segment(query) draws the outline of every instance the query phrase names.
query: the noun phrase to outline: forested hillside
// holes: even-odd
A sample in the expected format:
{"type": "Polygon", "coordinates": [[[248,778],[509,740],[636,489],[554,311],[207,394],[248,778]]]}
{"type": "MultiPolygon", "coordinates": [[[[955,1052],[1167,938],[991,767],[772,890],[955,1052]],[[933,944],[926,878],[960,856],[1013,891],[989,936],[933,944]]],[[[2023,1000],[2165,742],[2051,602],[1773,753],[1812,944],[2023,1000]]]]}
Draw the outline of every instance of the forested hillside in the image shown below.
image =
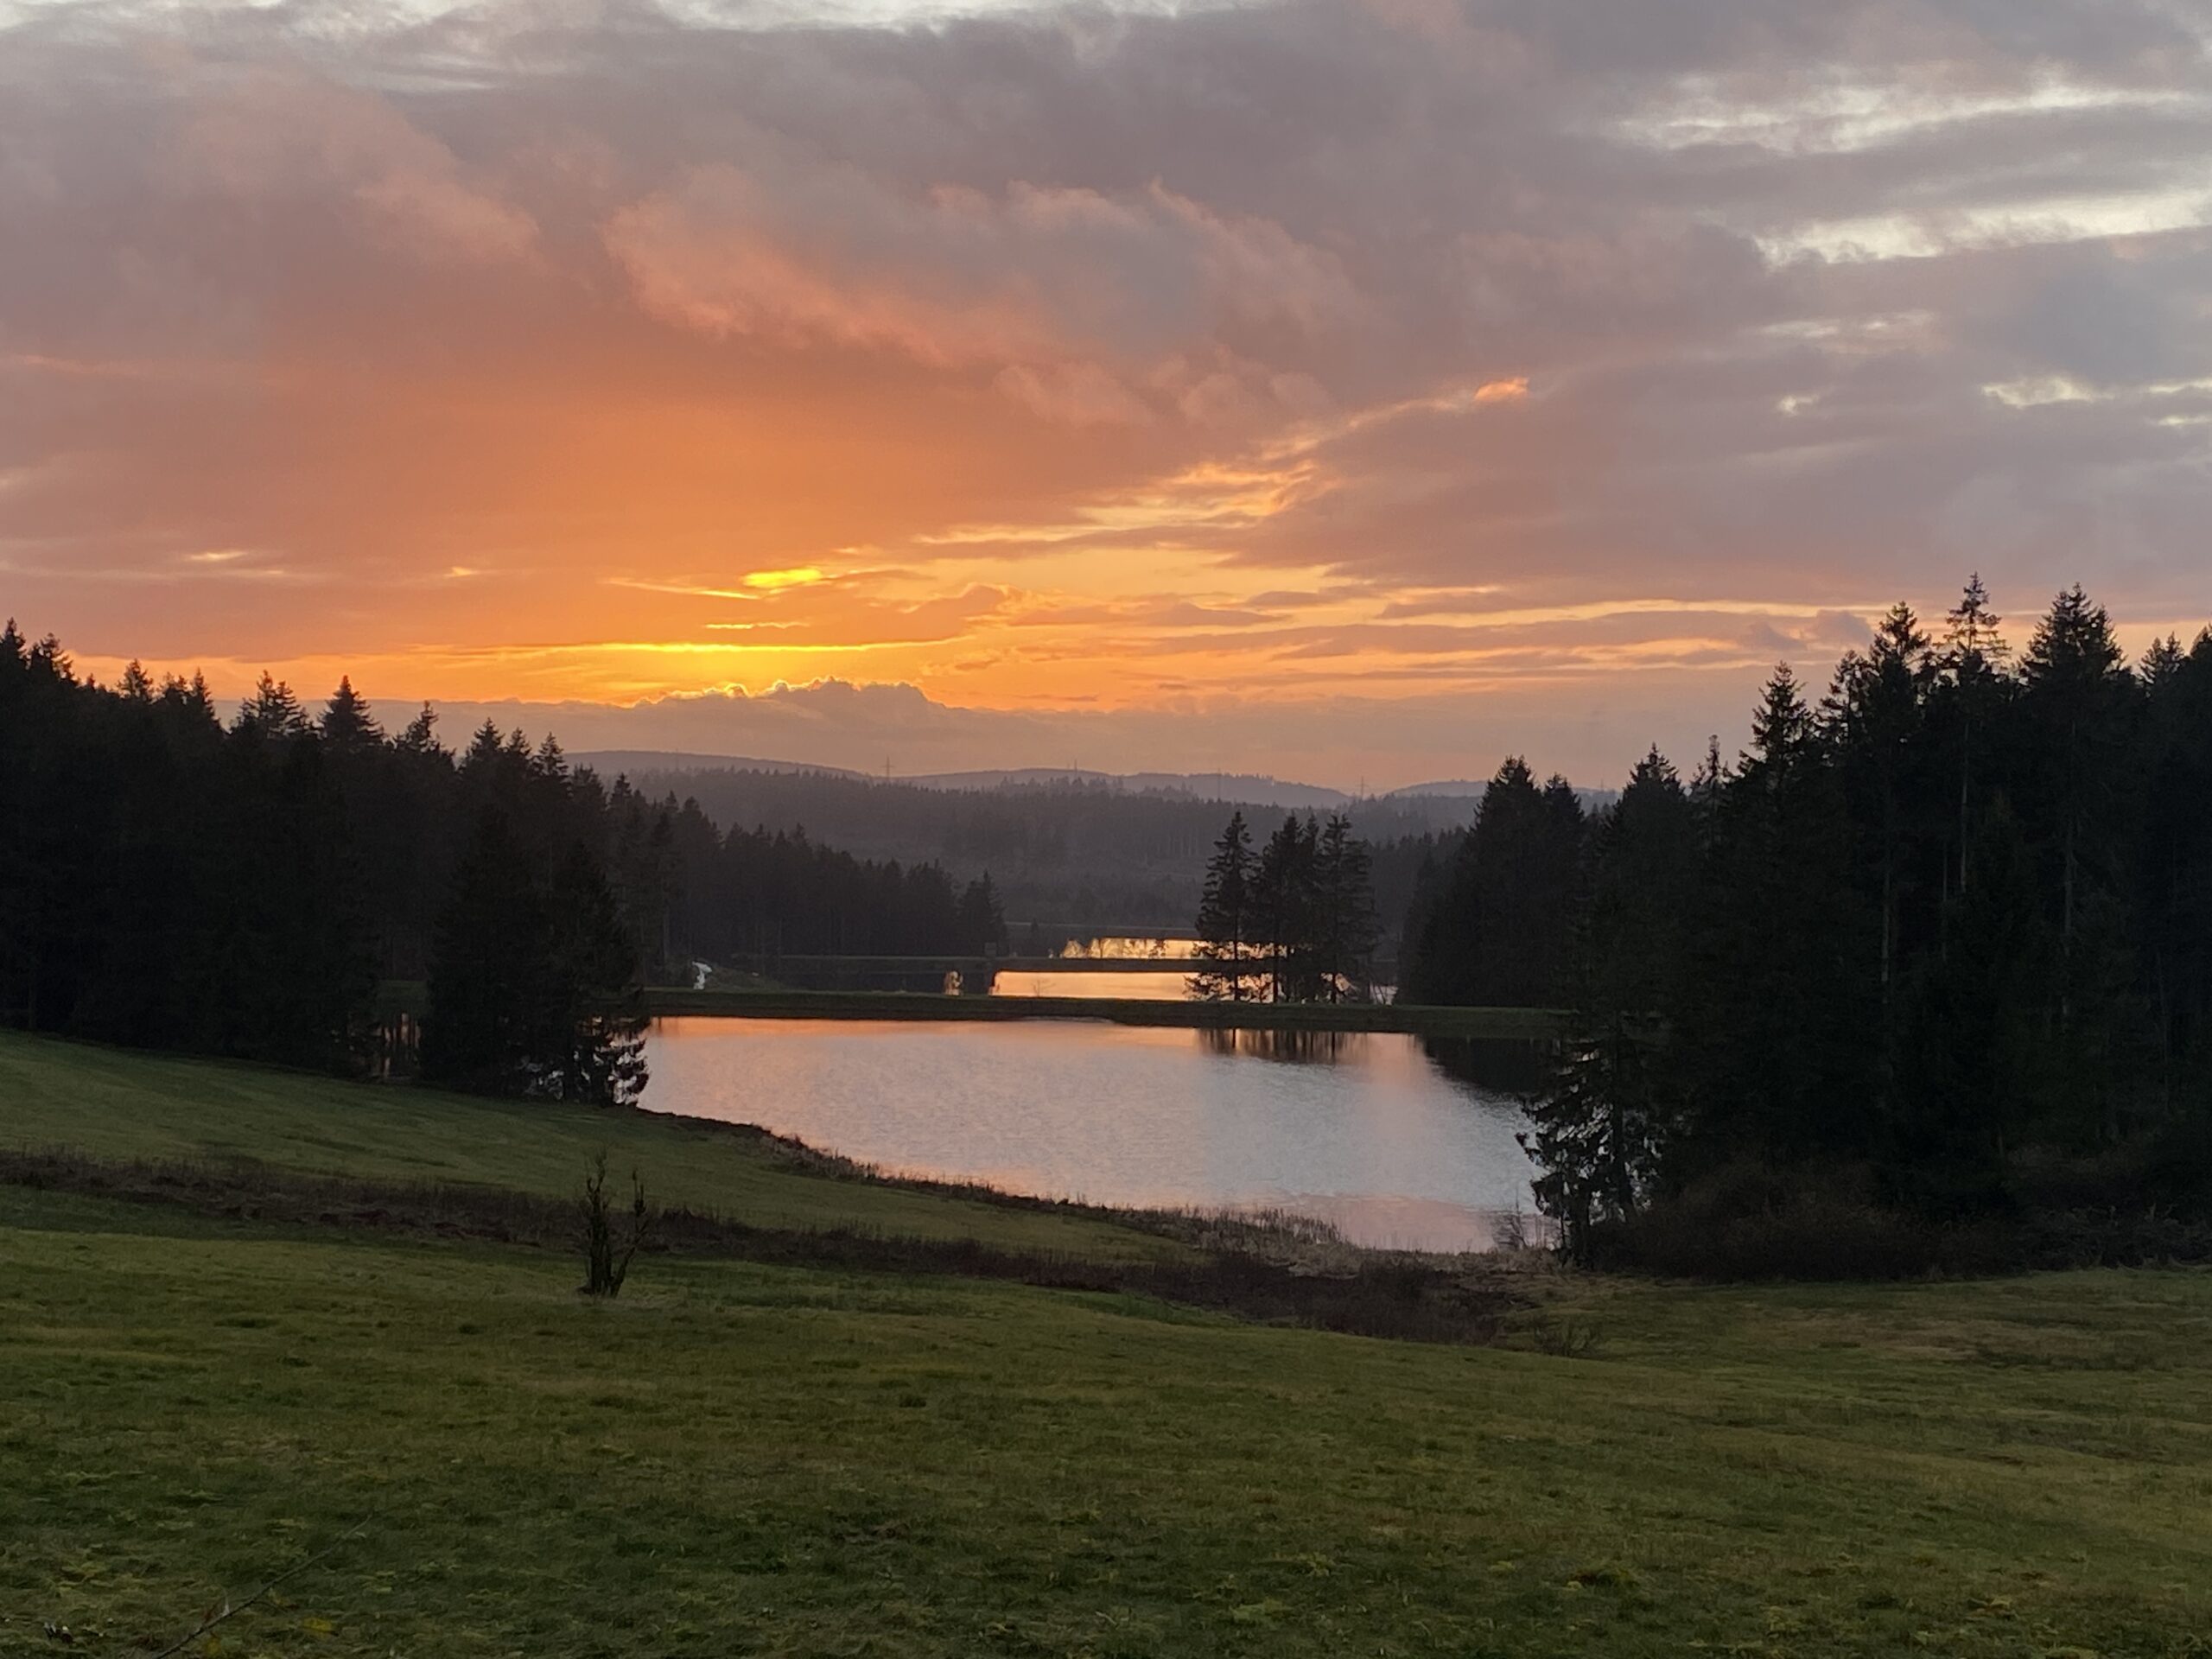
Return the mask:
{"type": "Polygon", "coordinates": [[[1656,750],[1637,766],[1618,804],[1591,819],[1565,788],[1509,760],[1488,787],[1475,831],[1417,906],[1406,995],[1421,1001],[1550,1004],[1575,1010],[1575,1034],[1532,1137],[1548,1203],[1584,1249],[1658,1238],[1653,1212],[1698,1211],[1680,1236],[1719,1252],[1732,1226],[1770,1226],[1793,1208],[1833,1237],[1867,1204],[1932,1220],[2212,1205],[2212,629],[2187,648],[2170,637],[2130,665],[2106,613],[2077,588],[2059,594],[2016,654],[1977,579],[1934,634],[1901,605],[1816,694],[1779,668],[1756,709],[1750,748],[1732,762],[1708,753],[1688,781],[1656,750]]]}
{"type": "MultiPolygon", "coordinates": [[[[825,772],[703,766],[632,772],[631,783],[647,798],[696,800],[704,817],[719,827],[805,832],[820,842],[878,861],[937,863],[962,882],[989,874],[1007,915],[1016,925],[1036,921],[1046,929],[1181,932],[1199,903],[1203,867],[1228,807],[1242,804],[1253,822],[1274,822],[1281,809],[1105,782],[1009,783],[990,787],[950,788],[825,772]]],[[[1472,802],[1449,796],[1362,798],[1344,809],[1353,830],[1373,848],[1377,902],[1393,935],[1409,900],[1421,864],[1453,840],[1470,816],[1472,802]]]]}
{"type": "Polygon", "coordinates": [[[428,709],[391,735],[346,681],[313,716],[288,686],[267,678],[226,722],[201,680],[154,683],[134,664],[111,689],[79,674],[57,640],[26,641],[11,621],[0,634],[0,1023],[127,1043],[353,1070],[412,1059],[413,1030],[376,1017],[378,981],[429,982],[423,1066],[450,1082],[499,1090],[627,1097],[639,1078],[609,1071],[635,1043],[620,1008],[646,976],[690,976],[690,958],[746,951],[978,952],[1004,925],[988,881],[957,885],[940,868],[868,862],[791,833],[717,830],[699,814],[569,765],[556,743],[481,728],[458,753],[442,744],[428,709]]]}

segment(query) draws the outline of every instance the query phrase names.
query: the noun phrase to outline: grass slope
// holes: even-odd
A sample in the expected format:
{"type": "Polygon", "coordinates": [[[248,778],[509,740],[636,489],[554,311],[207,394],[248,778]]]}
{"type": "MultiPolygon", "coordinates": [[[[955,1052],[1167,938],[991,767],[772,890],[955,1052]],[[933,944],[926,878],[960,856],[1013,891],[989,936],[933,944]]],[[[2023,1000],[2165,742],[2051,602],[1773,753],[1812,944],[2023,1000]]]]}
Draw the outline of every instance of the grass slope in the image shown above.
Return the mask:
{"type": "Polygon", "coordinates": [[[795,1160],[774,1144],[723,1126],[642,1112],[613,1112],[556,1103],[491,1100],[0,1033],[0,1144],[29,1149],[65,1146],[106,1157],[240,1158],[319,1172],[431,1181],[470,1181],[561,1195],[573,1193],[594,1151],[603,1147],[618,1174],[637,1167],[655,1200],[715,1210],[771,1228],[855,1226],[927,1237],[968,1236],[1008,1248],[1119,1256],[1161,1251],[1164,1241],[1083,1215],[1002,1206],[941,1194],[832,1178],[795,1160]]]}
{"type": "MultiPolygon", "coordinates": [[[[2111,1271],[1982,1283],[1735,1290],[1565,1280],[1544,1313],[1604,1332],[1592,1357],[1429,1346],[1237,1324],[1122,1296],[678,1256],[648,1258],[618,1304],[583,1302],[574,1262],[524,1248],[204,1219],[175,1209],[0,1186],[0,1654],[156,1651],[201,1614],[368,1523],[197,1649],[232,1656],[1090,1655],[2068,1655],[2202,1656],[2212,1623],[2211,1274],[2111,1271]]],[[[563,1184],[598,1121],[296,1079],[10,1041],[0,1044],[0,1134],[147,1156],[223,1148],[403,1175],[471,1173],[563,1184]],[[389,1134],[383,1112],[455,1115],[389,1134]],[[534,1136],[575,1137],[534,1163],[534,1136]]],[[[896,1198],[947,1224],[941,1199],[804,1178],[704,1135],[690,1177],[807,1205],[896,1198]]]]}

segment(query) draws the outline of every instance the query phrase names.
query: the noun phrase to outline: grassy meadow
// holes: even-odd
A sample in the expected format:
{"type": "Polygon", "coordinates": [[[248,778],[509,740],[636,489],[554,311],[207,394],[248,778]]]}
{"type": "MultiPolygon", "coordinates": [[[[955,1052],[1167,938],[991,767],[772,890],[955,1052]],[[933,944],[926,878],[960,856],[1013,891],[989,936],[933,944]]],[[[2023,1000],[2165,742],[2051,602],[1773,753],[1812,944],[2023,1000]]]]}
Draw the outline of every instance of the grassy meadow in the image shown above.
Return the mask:
{"type": "MultiPolygon", "coordinates": [[[[573,1260],[523,1246],[225,1218],[167,1205],[0,1187],[0,1654],[159,1652],[217,1604],[330,1549],[191,1650],[233,1656],[1885,1654],[2177,1656],[2212,1652],[2212,1274],[2139,1270],[1885,1287],[1713,1288],[1541,1275],[1497,1346],[1424,1345],[1243,1323],[1131,1296],[673,1255],[645,1258],[619,1302],[586,1302],[573,1260]]],[[[1038,1249],[1157,1249],[1108,1222],[824,1178],[744,1137],[642,1116],[576,1115],[0,1038],[0,1143],[150,1157],[247,1155],[306,1169],[565,1190],[599,1141],[693,1201],[951,1237],[968,1228],[1016,1229],[1038,1249]]]]}

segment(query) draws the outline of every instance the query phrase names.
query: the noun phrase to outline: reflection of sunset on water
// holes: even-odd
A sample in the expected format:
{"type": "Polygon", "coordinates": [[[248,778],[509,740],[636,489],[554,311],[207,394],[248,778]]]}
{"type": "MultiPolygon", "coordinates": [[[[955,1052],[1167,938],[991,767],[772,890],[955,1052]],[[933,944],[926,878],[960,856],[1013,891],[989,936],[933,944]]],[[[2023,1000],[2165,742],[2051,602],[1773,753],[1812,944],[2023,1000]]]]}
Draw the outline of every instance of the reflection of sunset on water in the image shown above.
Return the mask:
{"type": "Polygon", "coordinates": [[[890,1171],[1116,1205],[1227,1209],[1280,1208],[1333,1222],[1356,1242],[1427,1249],[1481,1248],[1500,1214],[1529,1210],[1529,1164],[1515,1137],[1520,1114],[1511,1094],[1455,1079],[1411,1038],[1389,1033],[1216,1033],[1065,1020],[962,1024],[680,1019],[658,1023],[652,1046],[649,1109],[755,1124],[890,1171]]]}

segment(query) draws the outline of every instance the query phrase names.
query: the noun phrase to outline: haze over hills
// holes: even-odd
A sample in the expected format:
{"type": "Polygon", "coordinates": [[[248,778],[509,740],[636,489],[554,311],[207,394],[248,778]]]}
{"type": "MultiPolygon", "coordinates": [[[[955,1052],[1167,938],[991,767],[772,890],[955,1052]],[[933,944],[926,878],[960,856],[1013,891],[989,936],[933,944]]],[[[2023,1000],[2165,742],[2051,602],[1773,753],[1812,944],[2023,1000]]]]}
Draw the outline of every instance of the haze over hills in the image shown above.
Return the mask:
{"type": "MultiPolygon", "coordinates": [[[[1440,782],[1371,797],[1254,774],[1148,772],[1116,774],[1077,768],[1011,768],[891,778],[809,762],[673,751],[607,749],[571,755],[609,780],[620,775],[648,798],[691,801],[717,826],[795,832],[866,858],[940,864],[961,881],[991,874],[1014,922],[1105,932],[1182,930],[1195,914],[1205,859],[1232,810],[1242,810],[1260,839],[1285,812],[1344,812],[1374,849],[1377,898],[1387,928],[1395,931],[1425,859],[1446,857],[1475,815],[1482,785],[1440,782]]],[[[1612,798],[1612,791],[1578,791],[1592,810],[1612,798]]]]}
{"type": "Polygon", "coordinates": [[[620,774],[634,777],[645,772],[677,774],[692,772],[731,770],[743,772],[811,773],[858,779],[871,776],[853,769],[823,764],[741,755],[724,755],[677,751],[610,750],[583,751],[569,756],[572,765],[590,767],[609,779],[620,774]]]}
{"type": "MultiPolygon", "coordinates": [[[[1465,780],[1440,780],[1368,795],[1260,774],[1147,772],[1120,773],[1076,767],[1029,767],[976,770],[894,776],[804,761],[674,751],[594,750],[572,755],[574,763],[590,766],[604,776],[678,775],[709,772],[809,773],[941,790],[978,790],[1061,786],[1101,786],[1128,791],[1188,797],[1192,799],[1300,810],[1350,809],[1362,801],[1447,802],[1450,821],[1465,819],[1461,805],[1480,798],[1483,783],[1465,780]]],[[[1585,798],[1612,791],[1583,791],[1585,798]]]]}
{"type": "Polygon", "coordinates": [[[1195,913],[1205,860],[1232,810],[1242,810],[1259,839],[1287,811],[1344,810],[1375,850],[1376,895],[1387,925],[1395,928],[1424,858],[1438,855],[1472,817],[1473,801],[1440,796],[1350,799],[1339,792],[1268,779],[1138,774],[1125,778],[1069,771],[950,773],[931,779],[879,777],[798,763],[632,751],[588,751],[571,757],[609,779],[620,774],[647,798],[690,802],[717,827],[792,832],[868,859],[940,864],[959,881],[989,874],[1012,921],[1081,932],[1147,932],[1187,929],[1195,913]]]}
{"type": "Polygon", "coordinates": [[[906,780],[926,787],[986,790],[1033,787],[1101,785],[1131,791],[1186,796],[1197,799],[1300,810],[1326,810],[1351,805],[1358,798],[1344,791],[1262,775],[1147,772],[1120,773],[1081,768],[1030,767],[932,773],[906,780]]]}
{"type": "MultiPolygon", "coordinates": [[[[1362,793],[1258,774],[1147,772],[1121,773],[1075,767],[1033,767],[948,772],[898,777],[805,761],[671,751],[594,749],[570,756],[575,764],[589,766],[604,777],[672,779],[701,772],[802,773],[941,791],[997,791],[1074,787],[1173,797],[1231,805],[1302,811],[1356,810],[1386,804],[1402,817],[1441,830],[1465,826],[1485,789],[1484,780],[1460,779],[1435,780],[1377,792],[1362,793]]],[[[1577,786],[1576,792],[1587,810],[1599,810],[1618,797],[1618,789],[1577,786]]]]}

